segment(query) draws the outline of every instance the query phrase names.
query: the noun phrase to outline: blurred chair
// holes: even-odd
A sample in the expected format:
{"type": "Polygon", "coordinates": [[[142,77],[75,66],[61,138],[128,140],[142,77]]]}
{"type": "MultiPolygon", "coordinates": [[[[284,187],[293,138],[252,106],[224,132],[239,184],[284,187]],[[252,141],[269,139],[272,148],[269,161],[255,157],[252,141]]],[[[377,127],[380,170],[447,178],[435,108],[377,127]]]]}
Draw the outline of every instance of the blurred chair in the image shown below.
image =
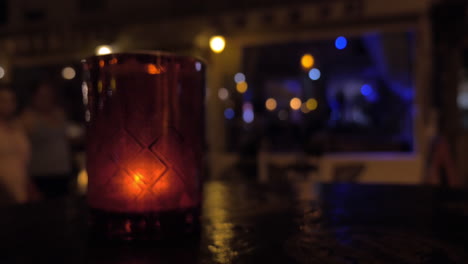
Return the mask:
{"type": "Polygon", "coordinates": [[[367,153],[330,153],[322,156],[320,164],[320,179],[325,182],[342,181],[349,181],[363,183],[396,184],[419,184],[420,182],[422,173],[421,169],[422,160],[420,155],[412,153],[382,152],[371,152],[367,153]]]}
{"type": "Polygon", "coordinates": [[[307,156],[302,153],[296,152],[288,152],[278,153],[280,152],[259,151],[257,158],[258,168],[258,181],[264,183],[269,181],[271,177],[271,173],[270,168],[273,164],[276,168],[280,168],[285,170],[287,175],[285,176],[289,179],[292,174],[300,174],[306,177],[316,177],[319,173],[319,168],[320,158],[316,156],[307,156]]]}
{"type": "Polygon", "coordinates": [[[357,182],[359,178],[359,177],[363,172],[365,168],[365,167],[364,163],[347,163],[349,164],[344,163],[346,164],[342,164],[336,165],[333,169],[333,181],[338,182],[357,182]]]}

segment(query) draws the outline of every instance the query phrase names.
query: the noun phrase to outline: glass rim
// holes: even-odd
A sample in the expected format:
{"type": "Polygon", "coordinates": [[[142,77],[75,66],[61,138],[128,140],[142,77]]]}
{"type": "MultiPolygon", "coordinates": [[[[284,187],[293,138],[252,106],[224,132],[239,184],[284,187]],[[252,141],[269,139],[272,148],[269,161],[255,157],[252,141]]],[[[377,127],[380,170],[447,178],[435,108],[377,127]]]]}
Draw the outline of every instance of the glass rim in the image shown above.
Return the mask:
{"type": "Polygon", "coordinates": [[[180,54],[172,52],[163,51],[157,50],[134,50],[136,51],[123,52],[119,52],[101,55],[94,55],[83,58],[81,61],[83,63],[92,62],[90,61],[96,60],[117,58],[125,56],[137,56],[139,55],[144,56],[144,55],[156,57],[172,58],[176,58],[184,60],[191,60],[200,62],[205,65],[207,64],[205,59],[197,56],[180,54]]]}

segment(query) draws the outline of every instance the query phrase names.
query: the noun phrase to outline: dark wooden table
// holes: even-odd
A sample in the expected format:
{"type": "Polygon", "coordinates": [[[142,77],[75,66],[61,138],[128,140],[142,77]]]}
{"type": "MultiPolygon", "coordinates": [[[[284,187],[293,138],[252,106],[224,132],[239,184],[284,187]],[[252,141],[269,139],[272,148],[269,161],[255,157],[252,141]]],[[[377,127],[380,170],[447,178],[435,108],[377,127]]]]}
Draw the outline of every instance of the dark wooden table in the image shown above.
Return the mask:
{"type": "Polygon", "coordinates": [[[0,263],[128,263],[132,264],[163,263],[342,263],[352,264],[383,263],[395,264],[406,263],[468,263],[468,197],[464,192],[421,186],[396,186],[337,184],[328,185],[280,184],[262,185],[246,182],[211,181],[205,184],[205,192],[202,234],[199,241],[182,241],[176,244],[91,244],[87,238],[86,207],[83,197],[72,197],[65,199],[2,209],[0,220],[0,263]]]}

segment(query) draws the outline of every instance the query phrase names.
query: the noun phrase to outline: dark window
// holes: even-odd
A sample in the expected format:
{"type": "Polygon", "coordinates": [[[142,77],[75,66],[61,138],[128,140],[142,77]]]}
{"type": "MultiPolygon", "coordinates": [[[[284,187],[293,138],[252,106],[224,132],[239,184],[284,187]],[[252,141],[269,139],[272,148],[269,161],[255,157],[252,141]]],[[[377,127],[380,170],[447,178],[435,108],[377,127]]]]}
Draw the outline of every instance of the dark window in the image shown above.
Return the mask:
{"type": "MultiPolygon", "coordinates": [[[[312,154],[319,154],[325,152],[412,152],[414,144],[414,103],[413,63],[411,59],[414,37],[414,32],[375,32],[366,34],[319,40],[251,46],[244,48],[242,70],[248,82],[248,89],[242,96],[235,92],[237,87],[228,80],[226,89],[230,90],[231,98],[223,104],[227,137],[226,144],[228,150],[245,154],[253,153],[264,144],[272,151],[302,151],[312,154]],[[305,70],[300,62],[305,54],[311,54],[316,62],[305,70]]],[[[352,180],[361,172],[360,164],[349,164],[343,170],[337,171],[335,176],[340,180],[352,180]]],[[[466,96],[466,108],[468,117],[468,75],[467,73],[466,96]]]]}
{"type": "Polygon", "coordinates": [[[80,10],[83,12],[88,12],[99,11],[103,10],[106,6],[106,0],[80,0],[79,2],[80,6],[80,10]]]}
{"type": "Polygon", "coordinates": [[[0,0],[0,25],[2,24],[6,24],[8,21],[8,0],[0,0]]]}

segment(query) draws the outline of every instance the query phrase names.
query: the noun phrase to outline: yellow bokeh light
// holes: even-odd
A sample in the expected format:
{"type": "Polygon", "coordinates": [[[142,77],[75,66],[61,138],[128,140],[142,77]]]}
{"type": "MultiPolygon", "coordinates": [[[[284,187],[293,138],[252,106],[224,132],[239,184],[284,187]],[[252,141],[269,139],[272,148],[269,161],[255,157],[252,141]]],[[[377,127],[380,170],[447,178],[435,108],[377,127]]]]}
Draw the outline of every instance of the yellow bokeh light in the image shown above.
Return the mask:
{"type": "Polygon", "coordinates": [[[99,55],[104,55],[111,54],[113,52],[111,47],[107,45],[101,45],[96,48],[96,54],[99,55]]]}
{"type": "Polygon", "coordinates": [[[308,99],[306,103],[307,109],[311,110],[312,111],[316,110],[318,106],[318,103],[316,99],[312,98],[311,98],[309,99],[308,99]]]}
{"type": "Polygon", "coordinates": [[[116,90],[116,79],[114,78],[112,78],[110,82],[111,90],[114,91],[116,90]]]}
{"type": "Polygon", "coordinates": [[[294,110],[299,110],[301,107],[302,103],[300,99],[296,97],[294,98],[292,98],[290,102],[290,107],[294,110]]]}
{"type": "Polygon", "coordinates": [[[98,81],[97,87],[98,91],[98,93],[101,93],[103,89],[103,85],[102,81],[98,81]]]}
{"type": "Polygon", "coordinates": [[[271,98],[270,98],[266,100],[265,104],[266,108],[270,111],[274,111],[276,109],[277,105],[277,103],[275,99],[271,98]]]}
{"type": "Polygon", "coordinates": [[[245,82],[239,82],[238,84],[237,82],[236,89],[239,93],[244,93],[246,92],[248,88],[248,84],[245,82]]]}
{"type": "Polygon", "coordinates": [[[304,69],[309,69],[313,67],[315,61],[314,57],[310,54],[304,54],[301,59],[301,64],[304,69]]]}
{"type": "Polygon", "coordinates": [[[71,67],[66,67],[62,69],[62,77],[67,80],[71,80],[71,79],[75,78],[76,74],[75,70],[71,67]]]}
{"type": "Polygon", "coordinates": [[[216,53],[221,53],[224,49],[226,44],[225,40],[223,36],[215,36],[211,37],[209,42],[211,50],[216,53]]]}
{"type": "Polygon", "coordinates": [[[77,185],[80,193],[86,193],[88,182],[88,175],[86,170],[84,169],[80,171],[77,178],[77,185]]]}

